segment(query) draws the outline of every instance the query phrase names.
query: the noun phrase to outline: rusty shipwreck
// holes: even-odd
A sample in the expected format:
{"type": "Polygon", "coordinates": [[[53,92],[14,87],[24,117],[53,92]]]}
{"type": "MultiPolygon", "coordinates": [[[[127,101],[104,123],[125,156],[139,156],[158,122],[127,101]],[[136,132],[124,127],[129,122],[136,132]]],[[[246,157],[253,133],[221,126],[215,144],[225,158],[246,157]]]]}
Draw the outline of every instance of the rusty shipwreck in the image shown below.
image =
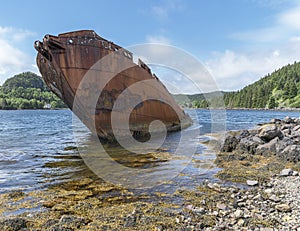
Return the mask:
{"type": "Polygon", "coordinates": [[[136,138],[149,136],[149,127],[152,121],[158,120],[163,122],[167,131],[176,131],[189,126],[192,122],[188,114],[183,111],[175,101],[173,97],[159,79],[153,74],[148,66],[140,60],[137,65],[133,60],[133,54],[129,51],[101,37],[91,30],[78,31],[60,34],[58,36],[46,35],[42,41],[36,41],[34,45],[38,52],[37,57],[37,65],[47,86],[61,99],[94,134],[98,135],[101,139],[113,141],[115,137],[116,133],[120,134],[129,135],[122,130],[129,130],[131,135],[136,138]],[[113,125],[114,120],[118,121],[113,125]],[[117,101],[119,106],[115,106],[117,101]],[[115,112],[113,121],[113,112],[115,112]]]}

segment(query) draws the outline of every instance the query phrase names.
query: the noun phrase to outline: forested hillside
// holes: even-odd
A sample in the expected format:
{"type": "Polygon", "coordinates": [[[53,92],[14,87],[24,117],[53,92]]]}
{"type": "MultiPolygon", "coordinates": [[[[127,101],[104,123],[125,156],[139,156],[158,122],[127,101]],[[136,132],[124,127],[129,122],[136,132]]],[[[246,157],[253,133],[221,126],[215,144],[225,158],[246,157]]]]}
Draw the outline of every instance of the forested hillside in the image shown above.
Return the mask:
{"type": "MultiPolygon", "coordinates": [[[[294,64],[289,64],[274,72],[265,76],[258,81],[252,84],[247,86],[240,90],[236,92],[223,92],[224,96],[224,102],[226,107],[231,108],[267,108],[271,109],[278,108],[300,108],[300,63],[295,62],[294,64]]],[[[199,99],[201,100],[192,101],[194,107],[208,107],[209,103],[204,99],[199,99]]]]}
{"type": "Polygon", "coordinates": [[[42,109],[46,104],[50,104],[52,108],[60,108],[65,107],[64,103],[56,96],[48,90],[41,77],[33,73],[29,72],[24,72],[6,80],[4,84],[0,88],[0,109],[42,109]]]}

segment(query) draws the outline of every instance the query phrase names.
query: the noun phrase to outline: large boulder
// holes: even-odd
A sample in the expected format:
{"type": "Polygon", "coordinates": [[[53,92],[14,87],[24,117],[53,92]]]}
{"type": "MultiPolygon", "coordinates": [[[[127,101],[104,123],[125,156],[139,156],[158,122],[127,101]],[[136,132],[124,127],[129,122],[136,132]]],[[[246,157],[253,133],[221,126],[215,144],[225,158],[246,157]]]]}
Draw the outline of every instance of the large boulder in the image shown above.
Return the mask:
{"type": "Polygon", "coordinates": [[[288,116],[286,116],[283,121],[287,124],[294,123],[294,120],[288,116]]]}
{"type": "Polygon", "coordinates": [[[237,137],[239,140],[249,136],[252,134],[247,130],[242,130],[238,136],[237,137]]]}
{"type": "Polygon", "coordinates": [[[277,154],[282,158],[287,161],[297,162],[300,161],[300,145],[289,145],[280,153],[277,154]]]}
{"type": "Polygon", "coordinates": [[[292,139],[288,137],[284,137],[283,139],[279,140],[279,141],[276,148],[276,153],[278,154],[282,153],[285,148],[290,145],[294,145],[295,144],[293,139],[292,139]]]}
{"type": "Polygon", "coordinates": [[[267,142],[268,142],[276,137],[282,138],[283,136],[282,132],[280,130],[276,125],[272,124],[267,124],[260,127],[258,136],[263,140],[267,142]]]}
{"type": "Polygon", "coordinates": [[[264,143],[259,137],[255,136],[247,136],[249,137],[242,138],[237,146],[237,149],[242,153],[244,153],[255,154],[256,150],[256,147],[264,143]]]}
{"type": "Polygon", "coordinates": [[[276,137],[269,142],[264,144],[262,144],[258,145],[256,149],[257,154],[264,155],[264,156],[271,155],[275,155],[277,151],[278,143],[279,145],[280,139],[277,137],[276,137]]]}
{"type": "Polygon", "coordinates": [[[231,152],[236,149],[237,145],[239,141],[236,137],[231,135],[227,135],[221,148],[221,152],[231,152]]]}
{"type": "Polygon", "coordinates": [[[276,123],[280,123],[281,121],[281,120],[277,118],[274,118],[269,122],[275,124],[276,123]]]}

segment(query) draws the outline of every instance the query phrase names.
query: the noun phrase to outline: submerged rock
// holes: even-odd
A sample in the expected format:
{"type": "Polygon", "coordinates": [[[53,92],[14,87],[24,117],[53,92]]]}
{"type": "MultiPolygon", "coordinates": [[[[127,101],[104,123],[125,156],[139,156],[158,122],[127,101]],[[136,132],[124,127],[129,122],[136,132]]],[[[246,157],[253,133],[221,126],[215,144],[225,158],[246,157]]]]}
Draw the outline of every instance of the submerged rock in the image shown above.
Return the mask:
{"type": "Polygon", "coordinates": [[[28,229],[27,223],[28,223],[25,219],[21,218],[11,218],[13,219],[8,219],[0,222],[0,230],[10,231],[14,231],[25,230],[27,227],[28,229]]]}

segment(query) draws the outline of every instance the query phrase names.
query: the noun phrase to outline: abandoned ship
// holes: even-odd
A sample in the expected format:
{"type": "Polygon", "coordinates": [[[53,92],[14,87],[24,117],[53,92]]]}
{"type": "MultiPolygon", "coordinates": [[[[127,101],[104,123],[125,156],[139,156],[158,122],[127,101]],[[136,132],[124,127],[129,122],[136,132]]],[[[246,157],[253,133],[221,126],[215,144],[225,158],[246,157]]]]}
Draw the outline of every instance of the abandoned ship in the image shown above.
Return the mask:
{"type": "Polygon", "coordinates": [[[114,141],[116,131],[122,135],[122,129],[129,129],[132,136],[136,138],[149,136],[149,130],[151,122],[158,120],[163,122],[167,131],[176,131],[188,127],[192,122],[188,114],[183,111],[163,84],[147,65],[139,59],[137,65],[133,60],[133,54],[129,51],[101,37],[91,30],[82,30],[73,32],[64,33],[57,36],[51,35],[46,35],[42,41],[36,41],[34,45],[38,52],[37,57],[37,65],[47,86],[64,102],[90,130],[100,138],[104,140],[114,141]],[[117,122],[117,130],[115,125],[114,127],[112,116],[114,111],[118,111],[114,118],[117,122]],[[115,107],[117,101],[119,106],[115,107]],[[137,88],[133,88],[136,84],[137,88]]]}

